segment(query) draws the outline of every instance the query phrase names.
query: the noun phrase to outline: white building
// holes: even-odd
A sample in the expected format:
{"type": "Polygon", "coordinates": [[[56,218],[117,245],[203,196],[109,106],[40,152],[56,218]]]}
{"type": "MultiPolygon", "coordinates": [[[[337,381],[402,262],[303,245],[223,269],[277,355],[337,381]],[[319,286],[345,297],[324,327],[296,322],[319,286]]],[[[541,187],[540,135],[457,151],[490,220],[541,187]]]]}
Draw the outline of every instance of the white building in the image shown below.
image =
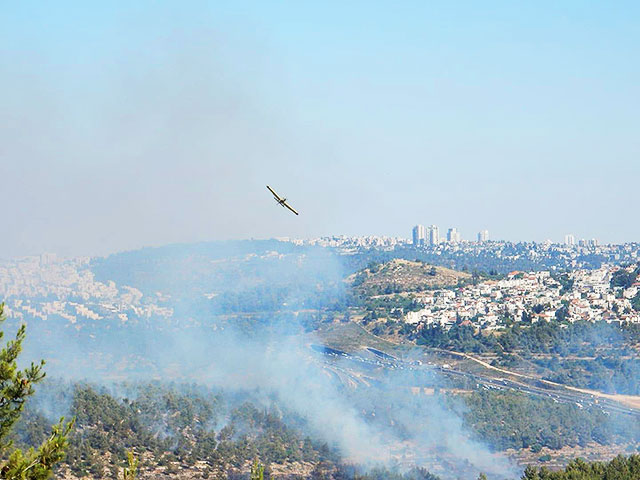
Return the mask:
{"type": "Polygon", "coordinates": [[[447,241],[450,243],[460,243],[461,238],[459,233],[455,227],[453,227],[448,229],[447,236],[447,241]]]}
{"type": "Polygon", "coordinates": [[[436,225],[432,225],[428,227],[428,235],[429,245],[433,246],[438,244],[440,243],[439,230],[437,226],[436,225]]]}
{"type": "Polygon", "coordinates": [[[575,244],[575,238],[573,234],[566,234],[564,238],[564,244],[568,246],[574,246],[575,244]]]}
{"type": "Polygon", "coordinates": [[[489,239],[489,234],[488,230],[482,230],[478,233],[477,238],[479,243],[487,242],[489,239]]]}
{"type": "Polygon", "coordinates": [[[417,225],[413,227],[412,233],[413,245],[416,246],[422,246],[425,244],[426,236],[426,228],[422,225],[417,225]]]}

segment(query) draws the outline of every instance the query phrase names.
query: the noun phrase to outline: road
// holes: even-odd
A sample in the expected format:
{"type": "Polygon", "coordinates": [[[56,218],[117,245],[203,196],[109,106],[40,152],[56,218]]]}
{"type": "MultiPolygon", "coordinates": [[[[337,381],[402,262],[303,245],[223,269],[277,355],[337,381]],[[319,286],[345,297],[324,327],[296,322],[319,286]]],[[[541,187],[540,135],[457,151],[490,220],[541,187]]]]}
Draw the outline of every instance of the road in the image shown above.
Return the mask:
{"type": "Polygon", "coordinates": [[[452,355],[466,358],[475,362],[490,370],[517,378],[517,380],[467,372],[444,365],[429,363],[424,364],[418,361],[407,362],[374,349],[364,348],[375,355],[371,359],[356,353],[350,353],[330,348],[323,349],[315,345],[311,345],[314,351],[334,360],[330,365],[325,362],[325,366],[337,376],[343,384],[353,387],[359,385],[368,386],[374,382],[375,370],[394,371],[415,371],[436,372],[445,377],[458,379],[464,378],[481,390],[512,391],[553,401],[554,403],[572,404],[579,408],[598,408],[605,414],[617,413],[640,418],[640,409],[625,405],[613,399],[611,395],[571,387],[499,368],[460,352],[442,351],[452,355]],[[363,369],[368,373],[364,374],[356,366],[363,369]]]}

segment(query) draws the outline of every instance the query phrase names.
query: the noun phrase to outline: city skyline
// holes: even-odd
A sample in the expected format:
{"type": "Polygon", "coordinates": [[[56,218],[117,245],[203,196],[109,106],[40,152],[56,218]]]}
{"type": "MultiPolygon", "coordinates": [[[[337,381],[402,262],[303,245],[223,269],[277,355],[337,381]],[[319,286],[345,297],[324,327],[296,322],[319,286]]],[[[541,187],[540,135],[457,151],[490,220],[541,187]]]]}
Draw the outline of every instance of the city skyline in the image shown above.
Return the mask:
{"type": "MultiPolygon", "coordinates": [[[[337,240],[339,244],[343,240],[362,242],[371,246],[389,246],[407,244],[416,245],[422,247],[436,246],[444,244],[452,245],[461,244],[481,244],[490,241],[494,243],[527,244],[551,245],[571,247],[597,247],[601,245],[634,245],[640,242],[602,242],[596,238],[577,238],[571,233],[565,234],[562,239],[552,239],[548,238],[543,240],[521,239],[516,240],[490,238],[488,228],[470,235],[465,238],[457,227],[449,227],[442,230],[447,232],[440,235],[440,226],[416,224],[411,230],[410,235],[385,235],[370,233],[363,235],[353,235],[337,234],[307,237],[276,236],[272,237],[231,238],[223,241],[250,241],[275,240],[300,244],[322,245],[329,246],[337,240]]],[[[49,250],[14,256],[0,255],[0,261],[10,261],[30,257],[40,257],[40,261],[45,264],[55,258],[81,258],[100,257],[148,248],[160,248],[173,245],[215,242],[220,240],[210,239],[193,242],[177,242],[154,245],[145,245],[128,249],[109,251],[94,255],[80,254],[65,254],[49,250]]]]}
{"type": "MultiPolygon", "coordinates": [[[[571,234],[566,234],[562,240],[545,239],[544,241],[496,239],[489,238],[489,231],[485,229],[475,234],[474,238],[463,238],[456,227],[449,227],[445,236],[439,236],[439,227],[435,225],[414,225],[410,236],[393,236],[372,234],[351,236],[340,234],[312,237],[277,237],[228,239],[224,241],[263,241],[274,240],[302,245],[339,246],[344,243],[354,242],[360,246],[375,247],[391,247],[403,245],[416,245],[420,247],[435,247],[443,245],[452,246],[470,244],[482,244],[490,241],[494,244],[509,244],[520,245],[531,244],[561,246],[574,248],[608,246],[638,245],[640,242],[604,243],[595,238],[583,239],[577,239],[571,234]],[[418,235],[421,230],[423,237],[418,235]]],[[[160,248],[170,246],[210,243],[217,240],[211,240],[191,243],[187,242],[180,242],[154,246],[145,246],[128,250],[116,250],[100,255],[63,255],[56,252],[46,251],[12,257],[0,255],[0,261],[12,261],[27,258],[38,258],[43,265],[63,259],[101,257],[149,248],[160,248]]]]}
{"type": "MultiPolygon", "coordinates": [[[[475,241],[479,243],[485,242],[490,240],[489,229],[482,229],[475,234],[475,240],[468,238],[463,238],[457,227],[448,227],[446,237],[439,235],[439,227],[436,225],[425,226],[421,224],[416,224],[412,229],[411,236],[409,237],[414,245],[433,245],[441,243],[455,243],[475,241]]],[[[570,246],[596,246],[601,242],[596,238],[582,238],[578,239],[571,233],[566,233],[562,240],[546,239],[540,243],[548,242],[570,246]]],[[[536,240],[519,239],[521,240],[497,239],[497,241],[520,243],[536,240]]],[[[635,243],[633,242],[621,242],[624,243],[635,243]]]]}

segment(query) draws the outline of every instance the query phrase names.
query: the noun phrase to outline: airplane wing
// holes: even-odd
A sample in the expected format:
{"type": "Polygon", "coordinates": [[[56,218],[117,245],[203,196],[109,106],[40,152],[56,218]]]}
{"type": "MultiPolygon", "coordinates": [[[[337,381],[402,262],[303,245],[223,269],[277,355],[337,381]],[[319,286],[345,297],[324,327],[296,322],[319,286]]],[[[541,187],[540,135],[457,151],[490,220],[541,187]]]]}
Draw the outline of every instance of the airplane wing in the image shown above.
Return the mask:
{"type": "Polygon", "coordinates": [[[291,207],[288,203],[284,202],[284,206],[294,213],[294,214],[299,215],[297,211],[291,207]]]}
{"type": "Polygon", "coordinates": [[[271,192],[278,201],[282,201],[282,198],[278,196],[278,195],[271,187],[267,185],[267,189],[271,192]]]}

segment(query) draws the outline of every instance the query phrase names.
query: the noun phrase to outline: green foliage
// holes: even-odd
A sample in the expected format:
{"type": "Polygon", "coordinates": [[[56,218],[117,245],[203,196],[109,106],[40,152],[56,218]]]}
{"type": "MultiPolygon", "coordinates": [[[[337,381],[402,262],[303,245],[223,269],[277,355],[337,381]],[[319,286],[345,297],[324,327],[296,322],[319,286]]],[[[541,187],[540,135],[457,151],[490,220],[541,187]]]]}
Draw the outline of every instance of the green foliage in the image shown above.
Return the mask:
{"type": "Polygon", "coordinates": [[[640,273],[640,263],[636,268],[629,272],[625,267],[613,273],[610,284],[612,288],[618,287],[625,288],[625,289],[631,287],[636,280],[640,273]]]}
{"type": "MultiPolygon", "coordinates": [[[[43,370],[44,360],[37,364],[33,363],[24,370],[17,370],[17,359],[22,349],[22,343],[26,336],[26,327],[22,324],[15,337],[0,352],[0,453],[5,460],[0,471],[0,478],[6,479],[35,480],[44,480],[50,476],[55,465],[63,459],[68,445],[67,438],[74,422],[65,423],[63,418],[57,425],[52,426],[52,433],[37,449],[29,448],[25,454],[21,449],[16,449],[9,453],[12,443],[9,437],[11,431],[23,412],[26,399],[34,393],[33,385],[41,381],[45,375],[43,370]]],[[[0,323],[5,320],[3,302],[0,306],[0,323]]],[[[0,331],[0,339],[4,333],[0,331]]]]}
{"type": "Polygon", "coordinates": [[[561,360],[556,357],[545,359],[535,359],[534,362],[542,367],[550,369],[553,373],[546,376],[546,379],[560,383],[611,393],[617,393],[633,395],[640,395],[640,384],[637,380],[640,376],[640,358],[633,357],[629,358],[623,358],[613,355],[611,356],[599,356],[586,360],[561,360]]]}
{"type": "Polygon", "coordinates": [[[638,291],[634,298],[631,299],[631,302],[633,309],[640,312],[640,291],[638,291]]]}
{"type": "MultiPolygon", "coordinates": [[[[166,467],[166,473],[178,473],[180,469],[192,466],[197,462],[206,462],[211,471],[224,472],[230,469],[240,469],[258,457],[267,464],[283,464],[297,461],[314,463],[324,461],[334,464],[340,459],[326,444],[311,439],[301,433],[308,426],[302,418],[273,404],[269,409],[252,403],[250,394],[227,395],[198,386],[151,384],[119,385],[119,389],[135,400],[114,397],[106,391],[86,384],[75,385],[70,411],[78,418],[65,463],[76,476],[104,477],[106,471],[121,470],[121,464],[114,459],[124,458],[134,449],[139,458],[145,458],[144,465],[166,467]]],[[[22,424],[20,433],[25,436],[32,426],[22,424]]],[[[61,388],[49,381],[48,389],[61,388]]],[[[133,470],[130,462],[128,469],[133,470]]]]}
{"type": "Polygon", "coordinates": [[[372,468],[365,473],[360,473],[356,467],[352,465],[345,465],[339,464],[332,470],[325,465],[321,465],[312,472],[311,477],[313,480],[325,478],[331,480],[439,480],[439,477],[434,475],[424,468],[420,467],[415,467],[401,473],[397,468],[377,467],[372,468]]]}
{"type": "Polygon", "coordinates": [[[484,336],[471,325],[461,325],[457,324],[446,330],[439,324],[433,324],[423,328],[419,333],[412,335],[416,339],[418,344],[464,352],[482,353],[488,351],[502,351],[499,347],[497,338],[493,336],[484,336]]]}
{"type": "Polygon", "coordinates": [[[420,310],[422,307],[413,296],[394,295],[372,298],[367,298],[364,302],[364,306],[367,312],[362,322],[366,325],[371,321],[380,318],[389,318],[398,319],[408,312],[420,310]]]}
{"type": "Polygon", "coordinates": [[[460,412],[468,426],[475,432],[477,437],[483,440],[496,450],[531,448],[534,453],[540,451],[542,447],[558,449],[564,446],[582,446],[595,442],[602,444],[610,444],[618,442],[636,442],[640,440],[640,421],[616,414],[606,415],[597,407],[578,408],[575,404],[556,403],[551,399],[537,398],[514,392],[479,391],[466,397],[464,410],[460,412]]]}
{"type": "Polygon", "coordinates": [[[264,480],[264,466],[260,464],[259,463],[257,459],[256,458],[252,466],[250,474],[250,480],[264,480]]]}
{"type": "Polygon", "coordinates": [[[574,386],[624,394],[640,394],[640,384],[636,381],[640,373],[640,362],[635,349],[640,343],[640,325],[632,323],[621,324],[583,321],[568,324],[558,321],[525,324],[521,322],[507,326],[499,335],[486,335],[469,325],[454,325],[448,331],[438,324],[427,326],[417,332],[413,330],[408,334],[417,344],[469,353],[495,353],[498,357],[497,365],[513,366],[516,356],[532,361],[544,369],[552,371],[544,378],[574,386]],[[571,356],[592,358],[586,360],[564,359],[571,356]]]}
{"type": "Polygon", "coordinates": [[[573,286],[574,286],[575,280],[571,278],[569,274],[565,272],[558,274],[552,274],[553,279],[560,283],[561,287],[560,294],[563,295],[568,292],[572,290],[573,286]]]}
{"type": "Polygon", "coordinates": [[[123,473],[123,480],[134,480],[136,479],[138,464],[138,459],[134,455],[133,449],[127,452],[127,459],[128,465],[124,468],[123,473]]]}
{"type": "Polygon", "coordinates": [[[0,472],[0,477],[4,479],[19,479],[42,480],[49,478],[52,472],[53,467],[63,459],[68,445],[67,438],[73,425],[73,421],[66,424],[62,418],[59,423],[53,426],[51,435],[37,450],[30,448],[25,454],[19,449],[14,450],[0,472]]]}
{"type": "Polygon", "coordinates": [[[556,471],[551,471],[544,467],[539,468],[532,466],[528,466],[525,470],[521,480],[637,480],[640,476],[640,455],[633,455],[627,458],[619,456],[610,461],[605,463],[599,462],[586,462],[580,459],[574,460],[567,465],[564,470],[556,471]]]}

